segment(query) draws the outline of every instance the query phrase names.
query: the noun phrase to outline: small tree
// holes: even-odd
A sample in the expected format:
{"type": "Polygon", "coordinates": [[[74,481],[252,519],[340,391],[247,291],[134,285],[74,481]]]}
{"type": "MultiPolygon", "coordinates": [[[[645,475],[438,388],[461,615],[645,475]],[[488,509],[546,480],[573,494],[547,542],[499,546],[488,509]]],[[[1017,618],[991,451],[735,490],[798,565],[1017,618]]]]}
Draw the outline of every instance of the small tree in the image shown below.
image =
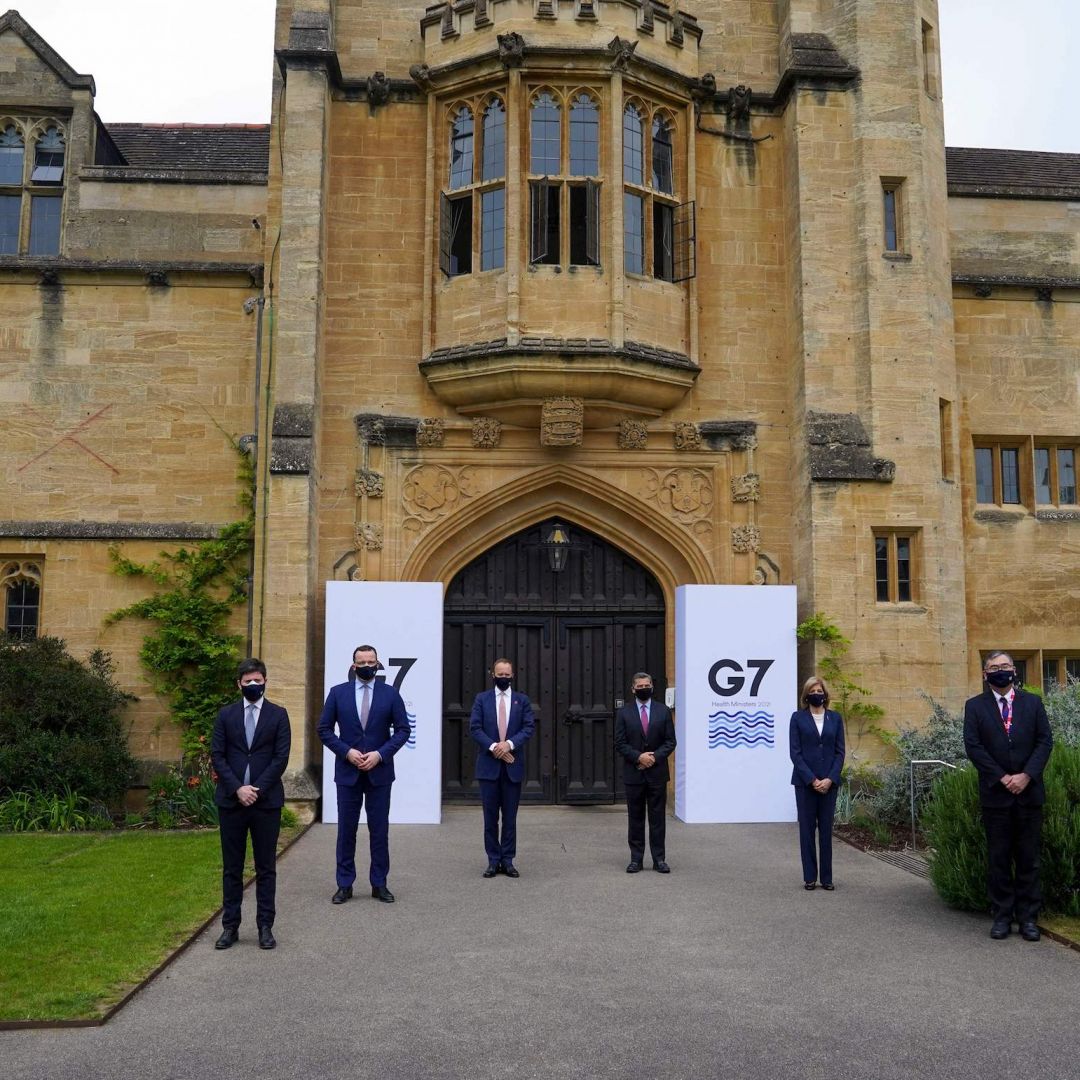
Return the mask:
{"type": "Polygon", "coordinates": [[[60,795],[68,791],[105,804],[116,803],[134,777],[135,763],[128,750],[126,726],[121,716],[131,697],[115,683],[110,655],[100,650],[92,651],[84,664],[69,654],[61,638],[43,637],[27,642],[0,639],[0,792],[31,791],[60,795]]]}
{"type": "Polygon", "coordinates": [[[871,691],[859,684],[861,672],[844,670],[843,661],[853,644],[825,614],[818,612],[798,625],[796,632],[799,640],[823,644],[825,652],[817,658],[816,672],[830,685],[832,704],[844,718],[850,753],[855,756],[865,735],[872,734],[880,738],[884,734],[879,724],[885,710],[873,703],[871,691]]]}

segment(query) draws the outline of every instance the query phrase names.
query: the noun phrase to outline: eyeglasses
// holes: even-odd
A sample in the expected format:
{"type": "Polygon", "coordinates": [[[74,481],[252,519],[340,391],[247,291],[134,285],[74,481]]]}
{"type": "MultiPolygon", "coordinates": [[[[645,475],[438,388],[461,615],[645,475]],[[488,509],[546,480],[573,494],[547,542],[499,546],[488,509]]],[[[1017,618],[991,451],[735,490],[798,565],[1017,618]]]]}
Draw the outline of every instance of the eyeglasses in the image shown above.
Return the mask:
{"type": "Polygon", "coordinates": [[[1003,671],[1013,671],[1013,664],[1003,663],[1005,664],[995,664],[989,665],[984,669],[988,672],[1003,671]]]}

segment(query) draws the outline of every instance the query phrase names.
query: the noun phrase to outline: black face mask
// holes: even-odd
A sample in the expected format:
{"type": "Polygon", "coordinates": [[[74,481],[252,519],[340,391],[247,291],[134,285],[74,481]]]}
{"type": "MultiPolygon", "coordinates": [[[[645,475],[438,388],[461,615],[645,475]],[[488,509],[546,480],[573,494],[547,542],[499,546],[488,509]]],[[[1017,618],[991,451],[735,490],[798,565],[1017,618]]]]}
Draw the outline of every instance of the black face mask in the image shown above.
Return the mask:
{"type": "Polygon", "coordinates": [[[368,681],[374,678],[378,671],[378,667],[374,665],[356,665],[354,669],[358,678],[364,681],[368,681]]]}
{"type": "Polygon", "coordinates": [[[493,680],[496,687],[501,691],[505,691],[509,689],[512,683],[512,677],[502,676],[493,676],[493,680]]]}
{"type": "Polygon", "coordinates": [[[825,705],[825,695],[822,693],[812,693],[807,695],[806,700],[808,704],[815,707],[819,707],[825,705]]]}
{"type": "Polygon", "coordinates": [[[262,697],[265,691],[265,683],[249,683],[241,686],[242,693],[245,699],[250,702],[256,702],[262,697]]]}
{"type": "Polygon", "coordinates": [[[1015,678],[1015,672],[1004,670],[998,670],[987,673],[986,680],[993,686],[997,688],[1002,689],[1009,687],[1013,682],[1015,678]]]}
{"type": "Polygon", "coordinates": [[[651,687],[645,687],[641,688],[636,688],[634,691],[635,696],[639,701],[644,702],[648,701],[651,698],[653,691],[651,687]]]}

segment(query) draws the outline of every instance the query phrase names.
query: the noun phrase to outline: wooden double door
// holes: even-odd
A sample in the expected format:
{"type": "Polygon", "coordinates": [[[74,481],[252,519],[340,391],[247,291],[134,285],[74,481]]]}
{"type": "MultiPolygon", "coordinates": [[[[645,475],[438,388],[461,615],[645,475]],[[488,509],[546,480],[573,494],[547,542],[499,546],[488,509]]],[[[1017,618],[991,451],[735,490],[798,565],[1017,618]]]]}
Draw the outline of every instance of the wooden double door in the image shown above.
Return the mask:
{"type": "Polygon", "coordinates": [[[654,577],[633,559],[595,535],[570,525],[572,544],[564,570],[552,571],[543,542],[550,524],[544,522],[502,542],[457,574],[448,591],[445,611],[444,664],[443,796],[449,800],[472,800],[480,796],[473,772],[477,748],[467,728],[475,694],[491,687],[490,668],[495,659],[506,656],[514,665],[516,688],[530,697],[536,719],[536,734],[527,749],[523,800],[538,803],[609,803],[623,797],[622,770],[613,748],[614,711],[628,695],[632,675],[640,669],[652,673],[659,694],[664,694],[664,597],[654,577]]]}

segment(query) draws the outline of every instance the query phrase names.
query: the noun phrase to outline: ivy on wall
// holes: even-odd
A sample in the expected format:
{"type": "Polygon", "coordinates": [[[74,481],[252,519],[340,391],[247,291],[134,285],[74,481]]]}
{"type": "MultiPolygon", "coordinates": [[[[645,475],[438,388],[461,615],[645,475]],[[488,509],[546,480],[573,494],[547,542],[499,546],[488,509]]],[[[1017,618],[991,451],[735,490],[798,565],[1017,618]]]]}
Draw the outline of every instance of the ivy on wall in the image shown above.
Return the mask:
{"type": "Polygon", "coordinates": [[[190,759],[206,749],[218,710],[236,696],[235,672],[245,638],[229,630],[232,613],[247,601],[249,561],[253,537],[254,463],[250,455],[230,440],[240,459],[237,478],[241,485],[240,503],[245,517],[222,528],[217,537],[173,552],[162,551],[157,560],[141,564],[126,557],[117,546],[110,549],[114,572],[124,577],[141,577],[158,587],[154,594],[107,615],[106,626],[131,617],[145,620],[155,626],[144,638],[139,656],[154,689],[168,700],[172,720],[181,728],[184,757],[190,759]]]}
{"type": "Polygon", "coordinates": [[[884,713],[882,706],[872,703],[872,692],[858,683],[861,672],[845,670],[844,661],[852,643],[824,613],[818,612],[800,623],[795,631],[800,640],[824,645],[824,654],[817,658],[817,672],[830,687],[831,706],[843,716],[852,754],[857,752],[865,735],[871,734],[888,742],[888,734],[879,725],[884,713]]]}

